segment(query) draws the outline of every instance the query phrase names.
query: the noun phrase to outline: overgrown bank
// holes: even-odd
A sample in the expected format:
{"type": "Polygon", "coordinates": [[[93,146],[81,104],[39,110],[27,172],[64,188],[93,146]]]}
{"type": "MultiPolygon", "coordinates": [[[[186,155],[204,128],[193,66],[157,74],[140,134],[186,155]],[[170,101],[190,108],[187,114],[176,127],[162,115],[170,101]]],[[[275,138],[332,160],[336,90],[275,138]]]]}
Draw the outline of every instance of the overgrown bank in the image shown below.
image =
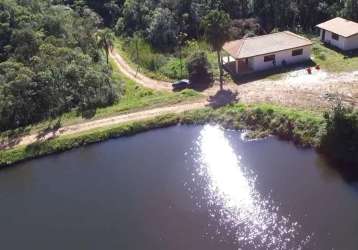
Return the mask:
{"type": "Polygon", "coordinates": [[[4,166],[12,164],[19,161],[66,150],[88,144],[102,141],[111,138],[130,135],[151,129],[160,128],[176,124],[201,124],[210,122],[222,124],[223,126],[238,129],[251,129],[257,132],[257,134],[268,133],[272,133],[283,137],[292,139],[299,144],[316,146],[320,129],[322,128],[323,118],[311,113],[290,110],[273,106],[262,105],[253,107],[248,107],[241,105],[234,105],[216,109],[208,108],[184,113],[180,115],[167,115],[152,119],[124,124],[119,125],[112,127],[94,130],[74,135],[61,137],[56,139],[27,146],[0,152],[0,166],[4,166]]]}
{"type": "MultiPolygon", "coordinates": [[[[188,112],[178,115],[170,114],[151,119],[123,124],[111,127],[84,132],[80,134],[65,136],[48,141],[17,148],[0,152],[0,166],[5,167],[20,161],[63,151],[89,144],[103,141],[112,138],[131,135],[153,129],[166,127],[177,124],[200,124],[211,123],[220,124],[226,128],[239,129],[248,129],[254,131],[253,136],[259,136],[272,134],[284,139],[291,140],[297,144],[303,146],[310,146],[316,148],[322,148],[322,139],[326,134],[326,121],[324,117],[318,114],[309,112],[296,110],[270,105],[264,105],[246,106],[238,104],[217,109],[207,108],[188,112]]],[[[357,152],[355,147],[352,152],[357,152]]]]}

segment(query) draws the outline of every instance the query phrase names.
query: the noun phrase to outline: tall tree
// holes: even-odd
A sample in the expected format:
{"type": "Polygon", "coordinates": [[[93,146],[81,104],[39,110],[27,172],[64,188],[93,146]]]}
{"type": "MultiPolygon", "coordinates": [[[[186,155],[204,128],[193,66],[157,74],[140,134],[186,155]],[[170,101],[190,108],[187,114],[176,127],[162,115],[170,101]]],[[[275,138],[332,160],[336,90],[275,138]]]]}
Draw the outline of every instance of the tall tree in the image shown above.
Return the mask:
{"type": "Polygon", "coordinates": [[[98,46],[99,48],[103,48],[105,50],[106,56],[107,64],[109,64],[109,53],[113,46],[113,41],[115,38],[113,32],[109,29],[105,29],[100,31],[97,33],[97,40],[98,46]]]}
{"type": "Polygon", "coordinates": [[[223,81],[223,73],[221,55],[221,50],[224,44],[229,38],[229,30],[231,21],[229,16],[226,12],[217,10],[213,10],[208,13],[208,15],[204,17],[202,23],[205,33],[205,37],[208,42],[217,53],[219,67],[220,75],[220,86],[222,89],[223,81]]]}

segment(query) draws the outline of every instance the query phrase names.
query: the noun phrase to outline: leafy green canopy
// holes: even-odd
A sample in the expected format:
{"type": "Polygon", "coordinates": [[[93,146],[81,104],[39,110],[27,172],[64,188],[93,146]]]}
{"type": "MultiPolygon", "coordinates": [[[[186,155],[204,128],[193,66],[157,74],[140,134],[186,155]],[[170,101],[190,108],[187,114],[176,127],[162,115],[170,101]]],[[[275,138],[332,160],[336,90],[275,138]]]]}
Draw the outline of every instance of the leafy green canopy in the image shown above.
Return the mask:
{"type": "Polygon", "coordinates": [[[91,109],[113,103],[117,98],[112,86],[111,71],[107,65],[95,38],[97,20],[91,11],[84,12],[81,17],[70,8],[62,5],[54,5],[44,0],[0,0],[0,131],[30,124],[51,117],[56,117],[74,108],[81,110],[91,109]]]}
{"type": "Polygon", "coordinates": [[[199,51],[194,53],[188,58],[186,63],[187,69],[189,75],[189,79],[192,83],[197,84],[197,83],[208,84],[212,82],[212,77],[211,66],[208,60],[207,56],[205,52],[204,52],[199,51]]]}
{"type": "MultiPolygon", "coordinates": [[[[81,13],[83,9],[90,8],[100,15],[103,19],[103,23],[107,26],[115,29],[118,35],[127,36],[131,36],[136,32],[140,32],[151,44],[154,48],[167,50],[172,48],[178,44],[172,40],[180,32],[188,33],[188,39],[199,38],[203,35],[203,31],[200,26],[203,19],[211,10],[222,10],[229,14],[233,22],[232,26],[241,37],[253,32],[257,27],[252,27],[246,32],[241,32],[242,29],[246,30],[245,26],[246,20],[256,20],[262,29],[262,33],[268,33],[275,29],[283,30],[288,29],[310,31],[319,23],[333,17],[339,16],[358,21],[358,0],[252,0],[52,0],[60,3],[67,4],[73,7],[81,13]]],[[[235,33],[233,38],[240,38],[235,33]]]]}
{"type": "Polygon", "coordinates": [[[351,164],[356,170],[358,166],[358,153],[357,155],[358,147],[358,111],[348,107],[346,107],[339,101],[334,107],[332,111],[325,114],[326,124],[326,134],[322,138],[321,146],[323,150],[325,150],[329,156],[340,163],[344,163],[351,164]]]}

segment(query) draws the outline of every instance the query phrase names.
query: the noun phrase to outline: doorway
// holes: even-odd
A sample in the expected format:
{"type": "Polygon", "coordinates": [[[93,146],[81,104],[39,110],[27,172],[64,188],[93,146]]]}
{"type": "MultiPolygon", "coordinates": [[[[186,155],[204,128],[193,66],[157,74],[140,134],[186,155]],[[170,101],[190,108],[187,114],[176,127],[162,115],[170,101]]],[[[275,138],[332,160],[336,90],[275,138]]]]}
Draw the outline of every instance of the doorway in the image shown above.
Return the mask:
{"type": "Polygon", "coordinates": [[[325,41],[326,31],[327,30],[322,30],[322,34],[321,41],[325,42],[323,41],[325,41]]]}

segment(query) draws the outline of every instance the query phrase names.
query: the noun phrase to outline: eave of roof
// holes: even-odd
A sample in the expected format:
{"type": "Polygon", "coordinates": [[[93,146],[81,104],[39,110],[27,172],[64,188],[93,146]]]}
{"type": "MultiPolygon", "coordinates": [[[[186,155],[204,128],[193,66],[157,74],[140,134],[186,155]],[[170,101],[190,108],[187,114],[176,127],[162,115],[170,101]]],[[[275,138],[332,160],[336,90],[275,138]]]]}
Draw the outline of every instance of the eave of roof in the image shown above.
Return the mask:
{"type": "Polygon", "coordinates": [[[315,26],[319,28],[339,35],[346,38],[357,35],[358,33],[358,23],[338,17],[333,19],[332,19],[320,24],[319,24],[315,26]]]}
{"type": "Polygon", "coordinates": [[[310,46],[314,43],[308,39],[288,31],[283,31],[285,32],[280,32],[266,35],[243,39],[228,42],[223,46],[223,50],[230,54],[233,58],[238,59],[242,59],[270,54],[302,47],[310,46]],[[282,47],[279,47],[281,41],[282,47]],[[266,48],[263,46],[266,45],[266,48]],[[286,41],[282,41],[286,39],[286,41]]]}

